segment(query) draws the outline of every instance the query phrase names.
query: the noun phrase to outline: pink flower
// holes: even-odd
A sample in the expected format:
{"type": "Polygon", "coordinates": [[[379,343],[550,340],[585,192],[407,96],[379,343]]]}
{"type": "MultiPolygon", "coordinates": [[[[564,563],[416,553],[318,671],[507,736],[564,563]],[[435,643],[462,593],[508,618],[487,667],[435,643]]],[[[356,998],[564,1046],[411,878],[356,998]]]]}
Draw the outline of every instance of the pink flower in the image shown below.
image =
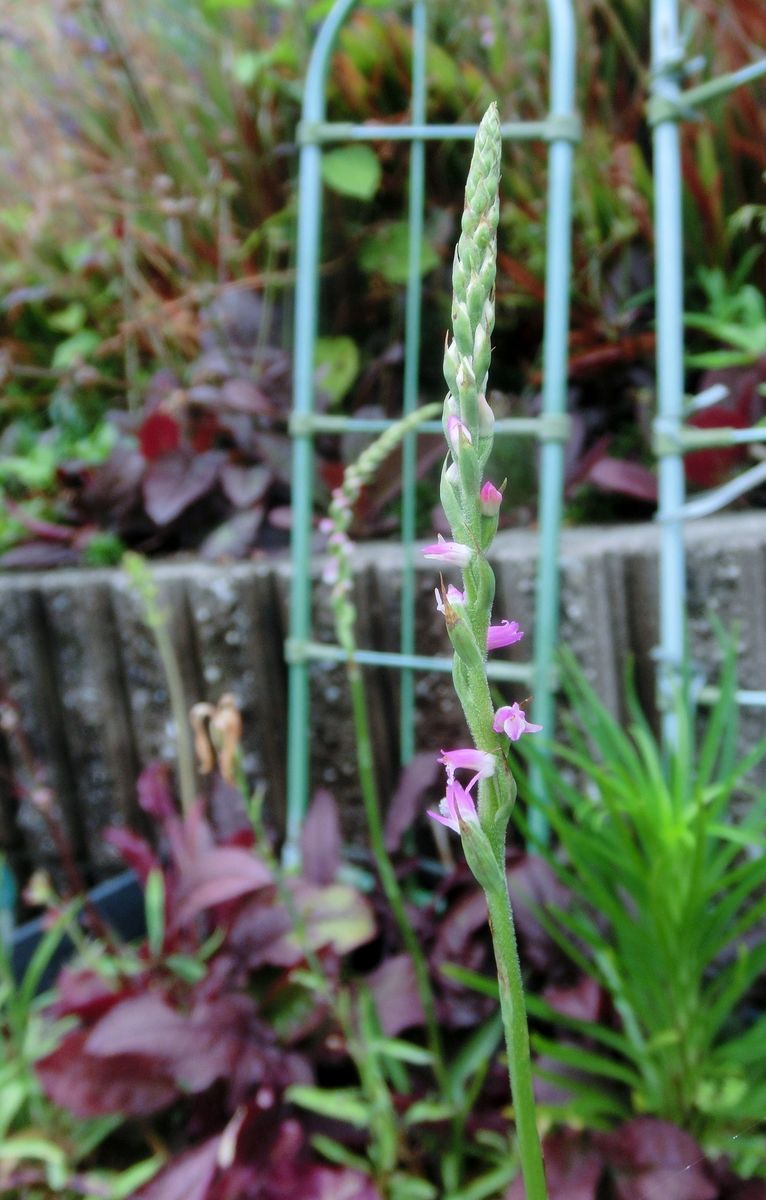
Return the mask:
{"type": "Polygon", "coordinates": [[[497,515],[503,498],[502,491],[495,487],[490,481],[486,481],[483,485],[480,492],[480,507],[483,515],[493,517],[497,515]]]}
{"type": "Polygon", "coordinates": [[[514,742],[519,740],[523,733],[534,733],[542,730],[542,726],[527,721],[525,711],[516,703],[510,706],[503,706],[497,710],[493,723],[493,729],[498,733],[503,732],[514,742]]]}
{"type": "Polygon", "coordinates": [[[464,768],[475,772],[474,777],[468,786],[469,790],[477,779],[491,777],[494,773],[497,765],[496,758],[494,754],[471,747],[442,751],[438,760],[447,767],[448,781],[452,780],[455,770],[464,768]]]}
{"type": "Polygon", "coordinates": [[[459,834],[461,823],[478,822],[478,814],[472,797],[467,789],[463,788],[459,782],[453,780],[448,782],[445,797],[439,802],[438,811],[428,809],[428,816],[459,834]]]}
{"type": "Polygon", "coordinates": [[[429,545],[423,548],[422,553],[428,558],[437,559],[463,568],[469,565],[473,557],[473,552],[470,547],[458,542],[446,541],[442,536],[438,535],[437,543],[429,545]]]}
{"type": "Polygon", "coordinates": [[[445,597],[443,597],[439,587],[435,589],[436,604],[438,612],[445,613],[445,599],[447,605],[453,606],[456,604],[464,605],[465,601],[465,593],[450,583],[447,588],[445,597]]]}
{"type": "Polygon", "coordinates": [[[458,454],[462,440],[468,444],[472,444],[472,438],[469,430],[465,423],[461,421],[459,417],[452,415],[447,419],[447,438],[453,454],[458,454]]]}
{"type": "Polygon", "coordinates": [[[491,651],[506,646],[512,645],[518,642],[524,637],[524,633],[520,629],[517,622],[504,620],[498,625],[490,625],[487,634],[487,649],[491,651]]]}

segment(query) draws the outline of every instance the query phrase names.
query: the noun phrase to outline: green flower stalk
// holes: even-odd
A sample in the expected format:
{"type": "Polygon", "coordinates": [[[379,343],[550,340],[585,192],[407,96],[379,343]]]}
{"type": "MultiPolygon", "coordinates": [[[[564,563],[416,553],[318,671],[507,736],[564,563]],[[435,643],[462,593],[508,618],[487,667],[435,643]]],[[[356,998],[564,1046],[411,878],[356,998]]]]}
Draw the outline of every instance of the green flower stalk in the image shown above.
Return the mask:
{"type": "Polygon", "coordinates": [[[443,425],[449,451],[442,470],[440,496],[452,533],[452,541],[440,540],[424,549],[425,556],[462,570],[463,590],[442,584],[436,594],[437,610],[443,614],[453,650],[453,679],[475,746],[442,752],[447,774],[446,795],[431,817],[460,834],[467,863],[485,892],[497,967],[511,1087],[526,1200],[545,1200],[547,1194],[535,1110],[524,994],[505,867],[505,837],[517,788],[507,760],[508,742],[538,731],[517,703],[494,710],[486,673],[487,651],[518,641],[522,635],[515,622],[490,625],[496,579],[486,556],[496,532],[502,489],[482,477],[492,447],[494,418],[486,397],[493,325],[501,143],[497,106],[491,105],[480,124],[466,186],[464,214],[453,266],[452,336],[446,343],[443,372],[449,389],[443,408],[443,425]],[[466,787],[455,777],[458,769],[473,772],[466,787]]]}

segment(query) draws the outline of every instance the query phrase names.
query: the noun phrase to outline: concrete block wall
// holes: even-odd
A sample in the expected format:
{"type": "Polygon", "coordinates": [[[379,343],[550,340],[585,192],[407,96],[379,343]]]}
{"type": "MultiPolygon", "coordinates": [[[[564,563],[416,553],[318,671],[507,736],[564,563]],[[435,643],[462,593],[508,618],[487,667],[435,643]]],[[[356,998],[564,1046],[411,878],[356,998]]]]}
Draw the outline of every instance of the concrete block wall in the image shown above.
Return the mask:
{"type": "MultiPolygon", "coordinates": [[[[166,689],[151,637],[142,622],[139,605],[119,570],[61,571],[0,577],[0,688],[19,716],[21,730],[0,732],[0,843],[23,868],[49,861],[55,852],[38,811],[19,797],[18,783],[28,774],[19,731],[55,796],[79,857],[99,874],[111,868],[112,854],[101,838],[107,824],[136,820],[135,780],[141,765],[156,757],[172,758],[173,734],[166,689]]],[[[181,665],[189,705],[232,691],[239,699],[243,715],[245,764],[251,783],[267,787],[267,801],[278,818],[284,808],[286,680],[282,649],[287,623],[289,563],[265,560],[222,567],[192,562],[157,564],[155,570],[181,665]]],[[[652,651],[657,639],[657,530],[652,525],[567,530],[562,539],[561,641],[571,648],[610,710],[622,717],[624,666],[629,655],[635,659],[638,690],[647,707],[654,696],[652,651]]],[[[700,667],[714,673],[719,652],[709,615],[740,630],[740,684],[750,688],[766,687],[766,516],[750,511],[701,521],[688,528],[690,645],[700,667]]],[[[312,667],[312,720],[304,735],[310,740],[313,780],[332,788],[342,803],[350,838],[360,833],[352,728],[343,667],[322,663],[312,667]]],[[[359,545],[354,562],[360,645],[389,650],[397,649],[402,551],[394,544],[359,545]]],[[[495,614],[520,621],[528,639],[507,653],[526,658],[532,650],[537,541],[533,530],[501,533],[492,550],[498,582],[495,614]]],[[[368,670],[368,694],[382,794],[391,794],[397,776],[397,673],[389,670],[368,670]]],[[[434,672],[417,675],[417,746],[437,750],[463,735],[449,676],[434,672]]],[[[435,620],[433,563],[417,560],[417,650],[424,654],[446,654],[448,647],[441,620],[435,620]]],[[[332,641],[332,623],[318,562],[312,564],[317,637],[332,641]]],[[[763,734],[764,709],[743,713],[743,737],[750,744],[763,734]]]]}

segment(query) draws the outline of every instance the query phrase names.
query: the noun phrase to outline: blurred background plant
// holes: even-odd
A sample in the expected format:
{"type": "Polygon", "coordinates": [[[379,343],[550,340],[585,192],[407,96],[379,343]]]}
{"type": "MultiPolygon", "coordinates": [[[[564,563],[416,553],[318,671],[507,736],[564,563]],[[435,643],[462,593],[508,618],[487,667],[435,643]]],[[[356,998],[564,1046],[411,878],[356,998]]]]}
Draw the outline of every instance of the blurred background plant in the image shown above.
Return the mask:
{"type": "MultiPolygon", "coordinates": [[[[234,557],[282,543],[290,520],[286,460],[297,159],[295,140],[303,77],[314,29],[329,3],[151,0],[32,0],[0,24],[1,115],[6,135],[0,156],[0,362],[3,380],[0,545],[7,565],[116,561],[126,544],[154,552],[199,549],[211,557],[234,557]]],[[[579,102],[585,127],[576,184],[571,350],[572,437],[568,450],[571,517],[637,517],[650,511],[655,494],[648,435],[653,381],[651,178],[645,115],[648,25],[642,5],[579,0],[579,102]]],[[[385,142],[331,148],[323,160],[327,196],[317,379],[327,408],[396,416],[400,402],[406,230],[407,146],[385,142]]],[[[683,130],[689,325],[694,337],[689,388],[722,343],[748,358],[755,420],[762,413],[764,261],[751,252],[760,243],[766,128],[761,82],[714,104],[683,130]]],[[[541,118],[547,103],[547,31],[535,8],[473,1],[460,9],[434,2],[428,60],[430,121],[471,121],[496,97],[505,118],[541,118]]],[[[542,146],[511,144],[505,155],[494,382],[499,413],[534,413],[537,402],[544,266],[545,154],[542,146]]],[[[410,41],[406,5],[375,3],[355,13],[341,34],[329,89],[329,114],[334,119],[401,121],[408,115],[410,41]]],[[[424,338],[441,337],[448,321],[449,267],[469,149],[460,143],[430,144],[424,254],[424,338]]],[[[693,0],[687,50],[719,71],[743,65],[766,43],[766,16],[756,0],[693,0]]],[[[511,443],[495,472],[512,480],[510,521],[528,523],[532,464],[511,443]]],[[[361,534],[395,527],[396,487],[390,480],[360,515],[361,534]]],[[[331,488],[359,447],[329,437],[320,441],[320,484],[331,488]]],[[[707,486],[734,465],[731,454],[722,468],[700,457],[691,482],[707,486]]],[[[422,399],[439,399],[442,385],[434,365],[423,365],[422,399]]],[[[423,484],[424,521],[436,488],[423,484]]],[[[730,413],[713,409],[704,420],[726,422],[730,413]]]]}

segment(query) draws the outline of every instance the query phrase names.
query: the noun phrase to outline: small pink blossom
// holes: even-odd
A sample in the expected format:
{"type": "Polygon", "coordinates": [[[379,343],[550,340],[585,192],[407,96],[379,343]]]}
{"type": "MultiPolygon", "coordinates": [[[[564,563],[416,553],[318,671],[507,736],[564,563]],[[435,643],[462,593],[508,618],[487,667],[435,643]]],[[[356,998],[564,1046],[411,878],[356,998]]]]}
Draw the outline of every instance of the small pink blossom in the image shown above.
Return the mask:
{"type": "Polygon", "coordinates": [[[454,780],[447,783],[446,795],[439,803],[438,810],[428,810],[428,816],[459,834],[461,823],[478,822],[478,815],[475,804],[469,790],[464,788],[458,781],[454,780]]]}
{"type": "Polygon", "coordinates": [[[475,772],[474,777],[468,786],[469,790],[477,779],[490,777],[494,775],[497,763],[495,754],[471,747],[442,751],[438,761],[446,766],[449,780],[453,779],[455,770],[464,768],[475,772]]]}
{"type": "Polygon", "coordinates": [[[526,721],[526,713],[517,702],[510,706],[503,706],[497,710],[493,723],[493,728],[497,733],[504,732],[513,742],[518,741],[522,734],[540,732],[543,726],[526,721]]]}
{"type": "Polygon", "coordinates": [[[469,429],[459,417],[452,415],[447,419],[447,438],[453,454],[457,454],[459,452],[461,441],[465,441],[468,445],[472,444],[472,438],[469,429]]]}
{"type": "Polygon", "coordinates": [[[483,515],[493,517],[498,514],[503,498],[503,493],[490,481],[486,481],[483,485],[480,492],[480,508],[483,515]]]}
{"type": "Polygon", "coordinates": [[[425,557],[438,560],[462,567],[468,567],[473,557],[473,552],[470,547],[458,542],[447,541],[439,534],[437,543],[426,546],[422,551],[425,557]]]}
{"type": "Polygon", "coordinates": [[[491,651],[520,642],[524,636],[517,622],[505,620],[498,625],[490,625],[487,634],[487,649],[491,651]]]}
{"type": "Polygon", "coordinates": [[[465,602],[465,593],[450,583],[446,590],[446,596],[443,597],[439,588],[435,588],[436,605],[437,611],[443,614],[445,613],[445,599],[447,605],[453,606],[456,604],[463,605],[465,602]]]}

